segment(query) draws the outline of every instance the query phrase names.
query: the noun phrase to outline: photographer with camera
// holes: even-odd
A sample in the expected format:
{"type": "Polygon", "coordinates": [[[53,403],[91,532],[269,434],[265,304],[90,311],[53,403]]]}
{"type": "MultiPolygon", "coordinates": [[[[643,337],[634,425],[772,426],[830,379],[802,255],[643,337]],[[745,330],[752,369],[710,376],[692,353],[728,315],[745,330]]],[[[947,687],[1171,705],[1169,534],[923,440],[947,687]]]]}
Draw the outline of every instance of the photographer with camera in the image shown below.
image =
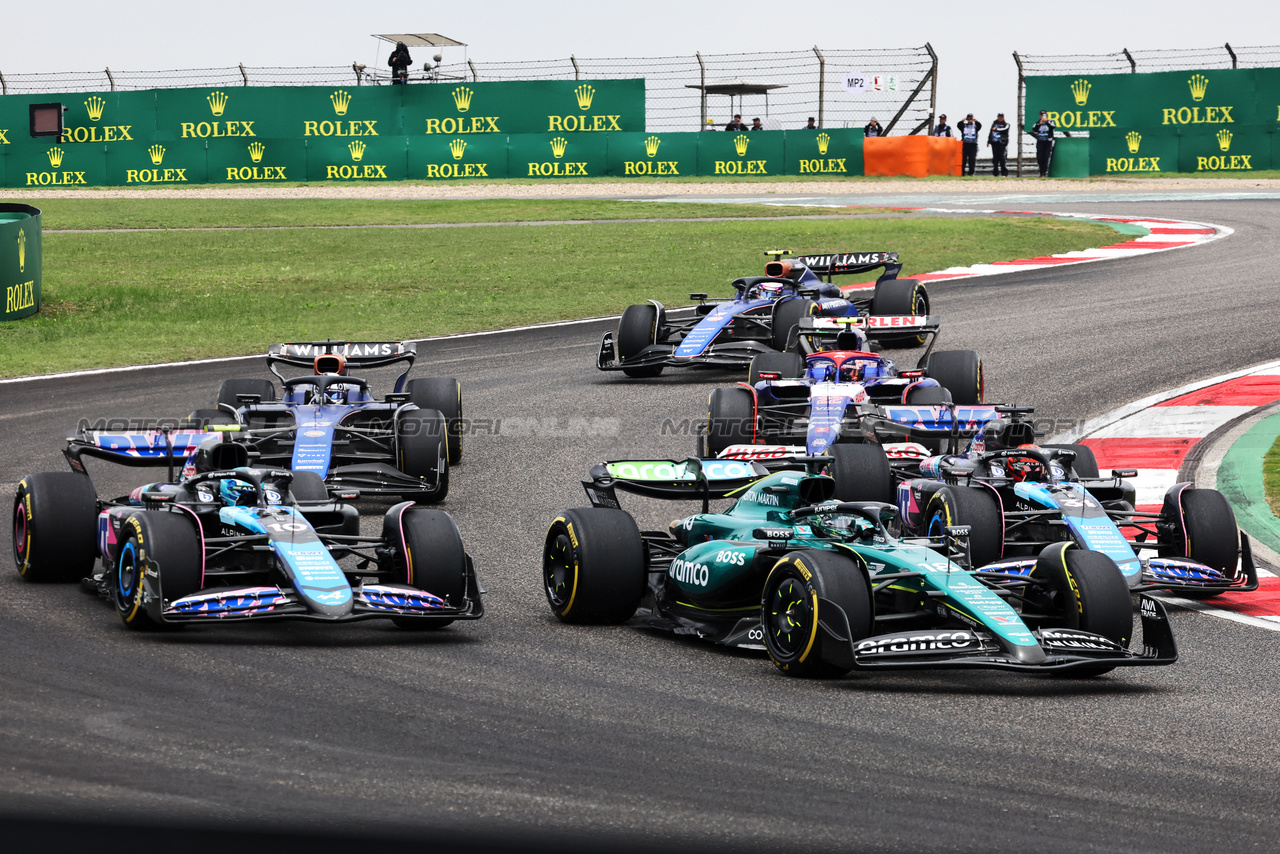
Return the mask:
{"type": "Polygon", "coordinates": [[[408,70],[412,62],[407,46],[402,42],[397,42],[396,47],[389,58],[388,63],[392,70],[392,84],[406,84],[408,76],[408,70]]]}

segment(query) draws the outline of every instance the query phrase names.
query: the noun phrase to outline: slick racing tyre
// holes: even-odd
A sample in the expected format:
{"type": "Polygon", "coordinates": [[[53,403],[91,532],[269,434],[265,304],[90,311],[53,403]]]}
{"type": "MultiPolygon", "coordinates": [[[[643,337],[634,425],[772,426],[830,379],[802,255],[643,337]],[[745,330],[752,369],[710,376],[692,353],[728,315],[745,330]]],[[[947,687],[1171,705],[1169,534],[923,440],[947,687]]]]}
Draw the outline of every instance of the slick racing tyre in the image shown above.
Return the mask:
{"type": "Polygon", "coordinates": [[[895,490],[889,464],[883,448],[877,444],[838,443],[828,448],[827,453],[833,460],[827,467],[827,472],[835,481],[835,498],[840,501],[873,501],[895,503],[895,490]]]}
{"type": "Polygon", "coordinates": [[[949,485],[935,491],[925,506],[924,516],[925,534],[930,537],[945,537],[945,528],[952,526],[970,526],[969,544],[971,568],[978,569],[1000,558],[1003,551],[1004,525],[997,496],[986,488],[949,485]]]}
{"type": "Polygon", "coordinates": [[[978,353],[972,350],[952,350],[931,353],[925,365],[925,375],[935,380],[950,392],[952,400],[958,405],[976,405],[984,402],[984,377],[982,363],[978,353]]]}
{"type": "MultiPolygon", "coordinates": [[[[1223,495],[1218,490],[1186,488],[1179,492],[1172,490],[1167,493],[1158,530],[1173,532],[1172,542],[1160,550],[1170,556],[1187,557],[1221,572],[1229,579],[1235,579],[1238,574],[1239,533],[1233,510],[1223,495]],[[1178,512],[1179,500],[1182,513],[1178,512]]],[[[1196,590],[1179,590],[1177,594],[1192,598],[1202,598],[1216,594],[1209,592],[1200,595],[1196,590]]]]}
{"type": "Polygon", "coordinates": [[[763,380],[784,379],[795,379],[803,377],[806,371],[806,361],[800,354],[785,352],[765,353],[754,356],[750,362],[748,384],[753,385],[763,380]]]}
{"type": "MultiPolygon", "coordinates": [[[[461,536],[453,518],[444,511],[414,506],[410,501],[392,507],[384,516],[383,541],[393,554],[390,574],[384,575],[383,580],[396,584],[405,584],[441,597],[453,608],[463,607],[466,590],[466,556],[461,536]]],[[[408,617],[394,617],[391,622],[402,628],[430,630],[447,626],[453,620],[425,620],[408,617]]]]}
{"type": "Polygon", "coordinates": [[[627,307],[620,318],[615,340],[615,350],[619,363],[623,365],[623,373],[628,376],[638,378],[655,377],[662,373],[663,365],[654,366],[626,368],[627,360],[639,354],[644,348],[656,343],[661,334],[661,329],[663,318],[654,304],[638,304],[627,307]]]}
{"type": "Polygon", "coordinates": [[[446,445],[447,427],[444,416],[437,410],[421,409],[403,413],[396,423],[397,450],[397,466],[400,471],[409,476],[423,479],[429,485],[438,484],[433,492],[424,497],[416,491],[405,496],[428,501],[439,501],[447,496],[449,485],[449,474],[446,445]]]}
{"type": "Polygon", "coordinates": [[[1094,452],[1090,446],[1079,444],[1045,444],[1042,448],[1074,451],[1076,455],[1071,465],[1071,469],[1077,479],[1095,479],[1099,477],[1099,467],[1094,452]]]}
{"type": "Polygon", "coordinates": [[[708,401],[708,420],[706,440],[707,456],[716,457],[730,445],[751,444],[755,441],[755,402],[752,393],[748,389],[736,387],[715,389],[710,393],[708,401]]]}
{"type": "Polygon", "coordinates": [[[276,400],[276,390],[274,384],[269,380],[254,378],[237,378],[225,380],[221,383],[215,404],[220,408],[226,406],[237,410],[241,405],[236,396],[243,394],[249,394],[258,395],[261,403],[269,403],[276,400]]]}
{"type": "Polygon", "coordinates": [[[77,581],[92,574],[97,552],[97,497],[89,477],[73,472],[31,474],[19,482],[14,504],[12,539],[16,567],[23,580],[35,582],[68,582],[77,581]]]}
{"type": "Polygon", "coordinates": [[[780,352],[786,351],[792,339],[792,332],[799,323],[801,318],[814,315],[819,305],[814,301],[802,298],[795,298],[775,303],[771,327],[771,343],[774,349],[780,352]]]}
{"type": "MultiPolygon", "coordinates": [[[[1128,646],[1133,634],[1133,616],[1130,590],[1119,568],[1111,558],[1102,553],[1079,548],[1072,542],[1053,543],[1042,551],[1031,573],[1023,608],[1023,619],[1031,629],[1058,628],[1074,629],[1100,635],[1124,647],[1128,646]]],[[[1096,676],[1114,669],[1114,665],[1101,664],[1068,672],[1067,676],[1096,676]]]]}
{"type": "Polygon", "coordinates": [[[870,585],[864,571],[852,558],[829,551],[807,550],[787,554],[773,566],[765,581],[761,619],[766,648],[776,667],[790,677],[832,678],[844,675],[849,669],[824,660],[824,645],[835,642],[818,625],[824,623],[843,635],[847,619],[850,645],[871,635],[874,619],[870,585]]]}
{"type": "Polygon", "coordinates": [[[203,586],[204,558],[201,541],[194,522],[183,512],[139,511],[127,517],[120,530],[120,549],[114,572],[110,573],[110,597],[125,626],[131,629],[150,629],[159,625],[152,611],[158,612],[161,607],[147,601],[148,592],[170,602],[196,592],[203,586]]]}
{"type": "Polygon", "coordinates": [[[647,548],[633,517],[625,511],[607,508],[580,508],[567,510],[553,521],[546,536],[543,558],[544,591],[552,611],[562,622],[574,624],[620,624],[634,615],[646,587],[647,548]]]}
{"type": "Polygon", "coordinates": [[[405,388],[410,397],[411,402],[423,410],[437,409],[444,417],[447,425],[446,442],[448,463],[455,466],[461,459],[463,447],[462,397],[460,384],[456,378],[416,378],[408,381],[405,388]]]}
{"type": "MultiPolygon", "coordinates": [[[[926,289],[922,283],[911,279],[892,279],[878,282],[875,287],[869,314],[876,316],[928,316],[929,303],[926,289]]],[[[907,348],[921,346],[926,343],[926,336],[922,334],[879,337],[875,339],[884,347],[907,348]]]]}

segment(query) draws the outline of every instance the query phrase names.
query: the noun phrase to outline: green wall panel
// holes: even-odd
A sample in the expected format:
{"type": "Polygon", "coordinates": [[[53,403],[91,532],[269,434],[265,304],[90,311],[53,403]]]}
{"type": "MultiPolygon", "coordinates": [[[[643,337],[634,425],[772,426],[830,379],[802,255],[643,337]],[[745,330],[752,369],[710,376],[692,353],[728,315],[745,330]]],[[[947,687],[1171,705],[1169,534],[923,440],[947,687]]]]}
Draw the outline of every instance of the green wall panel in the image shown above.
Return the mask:
{"type": "Polygon", "coordinates": [[[730,177],[779,175],[784,173],[784,131],[726,132],[703,131],[698,133],[698,174],[704,176],[730,177]]]}
{"type": "Polygon", "coordinates": [[[798,129],[785,131],[784,148],[784,172],[789,175],[860,175],[864,174],[862,151],[863,130],[859,129],[841,129],[819,130],[798,129]]]}
{"type": "Polygon", "coordinates": [[[613,133],[608,135],[608,174],[623,177],[647,176],[672,177],[697,175],[697,135],[692,133],[613,133]]]}

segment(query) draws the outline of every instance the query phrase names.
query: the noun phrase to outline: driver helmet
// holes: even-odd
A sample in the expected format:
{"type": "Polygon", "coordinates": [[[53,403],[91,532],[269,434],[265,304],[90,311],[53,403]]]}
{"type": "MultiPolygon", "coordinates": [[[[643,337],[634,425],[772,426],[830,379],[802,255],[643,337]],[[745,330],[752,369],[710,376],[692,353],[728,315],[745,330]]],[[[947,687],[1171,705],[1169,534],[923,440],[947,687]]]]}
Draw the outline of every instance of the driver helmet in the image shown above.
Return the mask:
{"type": "Polygon", "coordinates": [[[780,283],[776,282],[764,282],[759,284],[753,289],[755,295],[762,298],[777,297],[781,295],[784,286],[780,283]]]}
{"type": "Polygon", "coordinates": [[[325,391],[325,403],[330,404],[343,404],[347,403],[347,390],[345,385],[330,385],[325,391]]]}
{"type": "MultiPolygon", "coordinates": [[[[1014,456],[1004,459],[1004,466],[1007,476],[1011,480],[1018,482],[1041,480],[1046,473],[1044,465],[1040,461],[1027,457],[1014,456]]],[[[1039,450],[1039,446],[1031,444],[1018,445],[1018,449],[1039,450]]]]}
{"type": "Polygon", "coordinates": [[[845,383],[849,383],[860,382],[866,378],[867,366],[864,361],[856,359],[849,359],[840,366],[839,381],[845,383]]]}
{"type": "Polygon", "coordinates": [[[227,506],[253,506],[257,504],[257,491],[253,484],[247,481],[233,478],[227,478],[220,481],[219,486],[219,496],[227,506]]]}

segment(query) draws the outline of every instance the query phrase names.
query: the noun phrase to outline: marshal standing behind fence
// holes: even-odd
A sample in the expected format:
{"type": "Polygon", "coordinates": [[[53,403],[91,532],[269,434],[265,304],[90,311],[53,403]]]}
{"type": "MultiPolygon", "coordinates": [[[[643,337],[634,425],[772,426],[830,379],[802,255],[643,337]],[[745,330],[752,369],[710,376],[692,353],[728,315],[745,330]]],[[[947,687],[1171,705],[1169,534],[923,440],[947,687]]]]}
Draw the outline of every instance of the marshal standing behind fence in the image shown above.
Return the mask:
{"type": "Polygon", "coordinates": [[[1055,125],[1048,117],[1047,111],[1041,110],[1039,120],[1032,128],[1032,134],[1036,140],[1036,154],[1040,177],[1048,177],[1054,144],[1055,125]]]}
{"type": "Polygon", "coordinates": [[[938,118],[938,123],[930,134],[935,137],[952,137],[951,128],[946,122],[947,115],[941,114],[938,118]]]}
{"type": "Polygon", "coordinates": [[[975,120],[972,113],[968,113],[965,119],[957,123],[957,128],[962,141],[962,175],[974,176],[978,146],[978,137],[982,124],[975,120]]]}
{"type": "Polygon", "coordinates": [[[992,148],[992,162],[993,176],[1008,176],[1006,156],[1009,137],[1010,126],[1005,120],[1004,115],[1001,111],[990,127],[987,145],[992,148]]]}

